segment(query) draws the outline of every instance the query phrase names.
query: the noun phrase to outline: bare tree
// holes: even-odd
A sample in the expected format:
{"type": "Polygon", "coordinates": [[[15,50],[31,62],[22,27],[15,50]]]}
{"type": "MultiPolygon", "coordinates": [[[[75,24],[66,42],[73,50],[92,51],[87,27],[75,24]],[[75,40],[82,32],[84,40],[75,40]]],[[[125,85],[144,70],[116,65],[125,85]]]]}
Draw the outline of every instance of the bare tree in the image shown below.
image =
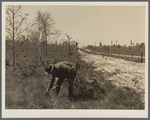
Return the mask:
{"type": "Polygon", "coordinates": [[[68,36],[70,35],[64,34],[67,36],[69,43],[69,54],[71,54],[70,45],[70,39],[73,37],[68,36]]]}
{"type": "Polygon", "coordinates": [[[36,65],[37,67],[38,63],[38,55],[39,47],[38,49],[39,40],[40,32],[36,30],[31,30],[29,31],[30,35],[29,33],[28,37],[31,41],[31,42],[35,49],[34,56],[35,54],[36,65]]]}
{"type": "Polygon", "coordinates": [[[10,5],[12,6],[7,6],[6,9],[6,31],[8,35],[9,33],[9,35],[13,41],[13,66],[15,66],[15,40],[17,36],[18,36],[26,30],[26,28],[24,29],[22,29],[22,26],[25,20],[28,20],[25,18],[29,15],[28,14],[24,14],[24,16],[23,16],[19,14],[21,10],[21,6],[20,5],[18,6],[10,5]]]}
{"type": "MultiPolygon", "coordinates": [[[[39,43],[40,39],[41,41],[41,53],[40,57],[42,60],[42,39],[41,38],[42,32],[43,27],[42,29],[41,17],[41,13],[39,12],[37,12],[37,16],[36,16],[34,21],[32,23],[31,27],[35,29],[37,33],[35,34],[38,36],[34,37],[37,38],[36,41],[37,39],[39,43]]],[[[34,44],[34,46],[37,50],[37,43],[35,41],[33,42],[34,44]]],[[[32,40],[36,40],[35,39],[34,39],[32,40]]],[[[34,36],[34,33],[33,34],[34,36]]],[[[37,58],[36,57],[36,59],[37,59],[37,58]]]]}
{"type": "Polygon", "coordinates": [[[57,29],[55,29],[49,34],[51,35],[51,39],[53,39],[56,43],[58,39],[61,35],[61,31],[57,29]]]}
{"type": "Polygon", "coordinates": [[[41,29],[42,35],[43,33],[44,41],[46,41],[46,58],[47,56],[47,39],[48,35],[51,35],[51,29],[55,26],[53,25],[57,23],[54,22],[54,20],[51,16],[51,14],[47,12],[43,13],[39,11],[37,14],[37,21],[41,29]]]}

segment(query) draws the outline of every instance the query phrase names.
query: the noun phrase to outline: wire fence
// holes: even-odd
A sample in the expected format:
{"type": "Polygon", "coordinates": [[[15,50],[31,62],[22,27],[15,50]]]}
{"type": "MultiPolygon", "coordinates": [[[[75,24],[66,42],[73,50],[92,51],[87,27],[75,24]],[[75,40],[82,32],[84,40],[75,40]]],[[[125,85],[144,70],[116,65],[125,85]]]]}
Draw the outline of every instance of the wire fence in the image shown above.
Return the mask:
{"type": "Polygon", "coordinates": [[[145,49],[143,48],[133,46],[135,47],[133,47],[129,46],[131,47],[116,47],[112,46],[114,47],[107,46],[103,47],[105,46],[101,47],[92,47],[94,46],[90,47],[89,46],[83,49],[81,49],[82,51],[94,54],[98,54],[103,56],[107,56],[111,57],[120,58],[131,61],[144,63],[145,61],[145,49]]]}

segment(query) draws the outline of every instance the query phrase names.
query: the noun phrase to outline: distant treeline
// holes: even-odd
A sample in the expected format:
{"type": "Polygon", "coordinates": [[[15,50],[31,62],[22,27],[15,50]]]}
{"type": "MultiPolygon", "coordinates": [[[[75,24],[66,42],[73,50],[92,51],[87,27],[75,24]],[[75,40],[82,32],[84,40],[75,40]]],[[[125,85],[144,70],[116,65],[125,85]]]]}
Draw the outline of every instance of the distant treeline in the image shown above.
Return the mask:
{"type": "Polygon", "coordinates": [[[132,55],[140,56],[142,52],[143,56],[145,56],[145,43],[139,43],[141,44],[137,44],[134,46],[129,46],[123,45],[125,46],[119,45],[114,45],[110,46],[110,45],[97,46],[89,45],[86,47],[85,48],[93,51],[100,52],[108,53],[117,54],[132,55]]]}
{"type": "MultiPolygon", "coordinates": [[[[46,45],[45,41],[39,42],[35,41],[37,42],[27,39],[23,40],[25,41],[16,41],[14,42],[15,46],[15,56],[18,57],[36,57],[40,59],[39,57],[46,57],[46,45]]],[[[69,52],[69,46],[68,42],[65,41],[61,44],[57,44],[57,42],[52,44],[47,44],[48,51],[48,55],[49,54],[56,51],[53,51],[53,47],[54,49],[57,45],[58,50],[59,49],[63,52],[65,52],[63,53],[69,52]]],[[[10,60],[11,58],[12,60],[13,50],[13,41],[11,40],[6,40],[6,59],[10,60]]],[[[75,44],[75,42],[73,45],[73,42],[70,46],[71,52],[74,50],[75,44]]]]}

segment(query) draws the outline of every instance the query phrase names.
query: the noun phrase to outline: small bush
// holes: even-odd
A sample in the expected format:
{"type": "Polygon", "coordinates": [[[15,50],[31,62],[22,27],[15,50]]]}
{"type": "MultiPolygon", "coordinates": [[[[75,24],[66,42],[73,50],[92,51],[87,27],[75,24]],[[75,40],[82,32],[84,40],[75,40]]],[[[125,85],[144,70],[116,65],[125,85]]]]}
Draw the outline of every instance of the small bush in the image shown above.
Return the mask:
{"type": "Polygon", "coordinates": [[[97,81],[98,80],[91,80],[89,81],[84,77],[80,74],[79,74],[74,81],[74,97],[77,99],[81,99],[85,100],[90,99],[98,99],[101,95],[102,92],[104,95],[104,90],[97,81]]]}
{"type": "Polygon", "coordinates": [[[26,78],[34,74],[35,72],[36,66],[32,64],[30,63],[32,62],[24,61],[26,60],[20,62],[16,62],[16,68],[15,75],[18,75],[26,78]]]}

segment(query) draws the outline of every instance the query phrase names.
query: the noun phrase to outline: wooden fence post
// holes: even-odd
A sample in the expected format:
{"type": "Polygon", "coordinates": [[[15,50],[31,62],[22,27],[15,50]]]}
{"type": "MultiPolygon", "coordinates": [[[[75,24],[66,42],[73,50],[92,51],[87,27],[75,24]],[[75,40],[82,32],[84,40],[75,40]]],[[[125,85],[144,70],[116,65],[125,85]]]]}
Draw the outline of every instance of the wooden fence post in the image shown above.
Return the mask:
{"type": "Polygon", "coordinates": [[[125,55],[126,55],[124,50],[124,61],[125,59],[125,55]]]}
{"type": "Polygon", "coordinates": [[[133,60],[133,51],[132,53],[132,62],[133,60]]]}
{"type": "Polygon", "coordinates": [[[113,41],[111,41],[110,52],[110,57],[112,57],[112,47],[113,41]]]}
{"type": "Polygon", "coordinates": [[[141,52],[141,64],[143,61],[143,52],[141,52]]]}

